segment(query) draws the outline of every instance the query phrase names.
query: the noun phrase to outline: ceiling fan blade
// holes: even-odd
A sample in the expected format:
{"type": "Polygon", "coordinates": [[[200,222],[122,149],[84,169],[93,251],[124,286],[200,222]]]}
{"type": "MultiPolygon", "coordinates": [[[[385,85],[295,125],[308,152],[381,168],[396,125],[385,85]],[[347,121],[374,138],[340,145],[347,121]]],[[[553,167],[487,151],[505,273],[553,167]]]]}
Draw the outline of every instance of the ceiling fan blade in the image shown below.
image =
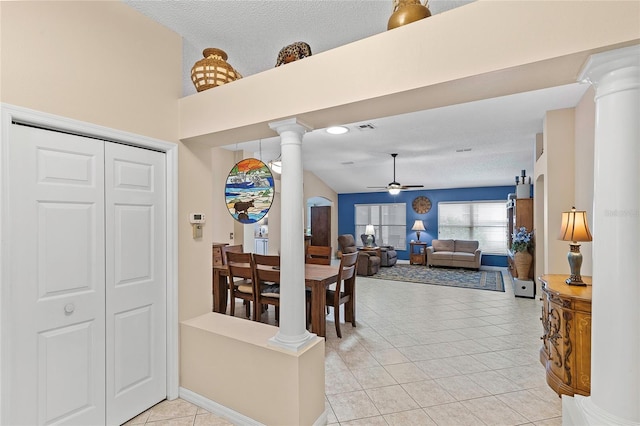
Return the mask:
{"type": "Polygon", "coordinates": [[[414,188],[422,188],[425,186],[423,185],[403,185],[402,184],[401,189],[414,188]]]}
{"type": "Polygon", "coordinates": [[[369,186],[366,188],[375,189],[386,189],[389,187],[385,186],[369,186]]]}

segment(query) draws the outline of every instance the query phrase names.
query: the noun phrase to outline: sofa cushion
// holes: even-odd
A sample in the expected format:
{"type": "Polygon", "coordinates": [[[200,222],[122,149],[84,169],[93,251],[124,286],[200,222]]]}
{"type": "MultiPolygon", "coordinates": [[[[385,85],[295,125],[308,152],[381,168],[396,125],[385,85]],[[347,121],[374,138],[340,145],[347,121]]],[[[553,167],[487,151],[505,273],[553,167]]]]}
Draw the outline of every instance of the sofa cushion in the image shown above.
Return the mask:
{"type": "Polygon", "coordinates": [[[435,251],[430,257],[431,259],[438,260],[450,260],[454,254],[453,252],[449,251],[435,251]]]}
{"type": "Polygon", "coordinates": [[[474,253],[477,248],[478,250],[479,245],[479,241],[459,240],[455,240],[455,252],[457,252],[474,253]]]}
{"type": "Polygon", "coordinates": [[[432,242],[432,245],[435,252],[441,251],[452,252],[454,251],[455,243],[454,245],[454,240],[438,240],[434,239],[432,242]]]}
{"type": "Polygon", "coordinates": [[[458,261],[467,261],[472,262],[475,260],[475,256],[473,253],[459,252],[454,252],[452,255],[452,259],[458,261]]]}

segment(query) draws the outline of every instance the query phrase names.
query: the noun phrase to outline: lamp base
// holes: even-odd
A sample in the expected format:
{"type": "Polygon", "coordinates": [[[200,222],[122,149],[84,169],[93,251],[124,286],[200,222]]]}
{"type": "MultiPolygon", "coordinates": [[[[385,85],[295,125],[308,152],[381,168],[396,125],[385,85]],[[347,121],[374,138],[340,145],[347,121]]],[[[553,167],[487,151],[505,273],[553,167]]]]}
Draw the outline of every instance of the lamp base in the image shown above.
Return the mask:
{"type": "Polygon", "coordinates": [[[582,255],[580,252],[580,245],[576,242],[572,242],[570,245],[570,250],[568,254],[568,260],[570,267],[570,277],[564,281],[569,285],[582,286],[586,286],[581,277],[580,271],[582,263],[582,255]]]}
{"type": "Polygon", "coordinates": [[[580,286],[587,286],[587,284],[583,282],[581,276],[577,276],[572,275],[564,281],[566,282],[565,283],[569,285],[580,286]]]}
{"type": "Polygon", "coordinates": [[[373,246],[373,237],[372,235],[368,235],[367,238],[366,247],[368,248],[372,248],[373,246]]]}

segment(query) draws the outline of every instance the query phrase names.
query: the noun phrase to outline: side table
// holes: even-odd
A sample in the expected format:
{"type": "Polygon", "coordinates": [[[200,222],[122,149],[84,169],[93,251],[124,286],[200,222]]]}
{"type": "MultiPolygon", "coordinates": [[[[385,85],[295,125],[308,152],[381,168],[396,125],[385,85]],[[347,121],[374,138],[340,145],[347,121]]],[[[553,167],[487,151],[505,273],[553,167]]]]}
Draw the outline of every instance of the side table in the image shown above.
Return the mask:
{"type": "Polygon", "coordinates": [[[419,242],[410,242],[410,264],[426,265],[426,251],[427,243],[419,242]],[[417,251],[416,249],[417,246],[417,251]]]}
{"type": "Polygon", "coordinates": [[[375,252],[376,256],[380,258],[381,258],[381,248],[379,247],[364,247],[360,248],[360,251],[371,252],[375,252]]]}

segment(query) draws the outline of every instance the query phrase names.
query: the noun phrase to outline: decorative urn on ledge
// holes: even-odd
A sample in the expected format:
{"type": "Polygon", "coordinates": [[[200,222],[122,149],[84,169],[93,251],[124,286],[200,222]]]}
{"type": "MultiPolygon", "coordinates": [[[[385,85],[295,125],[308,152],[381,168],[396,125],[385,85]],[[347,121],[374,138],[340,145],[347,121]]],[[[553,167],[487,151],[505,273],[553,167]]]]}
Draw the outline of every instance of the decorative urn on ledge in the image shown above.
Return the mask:
{"type": "Polygon", "coordinates": [[[431,13],[427,6],[429,1],[427,0],[423,6],[419,0],[393,0],[394,10],[389,19],[387,29],[390,30],[431,16],[431,13]]]}
{"type": "Polygon", "coordinates": [[[231,65],[226,62],[228,56],[223,50],[216,48],[208,48],[203,51],[204,58],[195,63],[191,70],[191,78],[197,91],[199,92],[243,78],[231,65]]]}

